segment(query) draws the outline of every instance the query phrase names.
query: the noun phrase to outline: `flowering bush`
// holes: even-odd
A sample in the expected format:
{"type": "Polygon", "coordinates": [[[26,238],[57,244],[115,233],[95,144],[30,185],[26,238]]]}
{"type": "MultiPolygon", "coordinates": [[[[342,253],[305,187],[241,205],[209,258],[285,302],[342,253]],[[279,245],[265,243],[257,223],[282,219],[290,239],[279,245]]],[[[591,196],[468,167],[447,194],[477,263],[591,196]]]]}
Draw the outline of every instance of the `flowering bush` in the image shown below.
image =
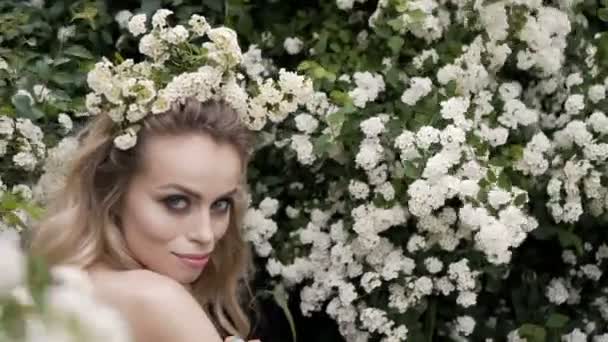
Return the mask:
{"type": "Polygon", "coordinates": [[[125,320],[114,310],[99,302],[94,298],[93,285],[83,272],[72,267],[60,266],[49,270],[41,259],[27,258],[20,250],[17,235],[4,232],[0,235],[0,265],[3,273],[0,279],[0,340],[5,341],[22,341],[26,342],[45,341],[91,341],[126,342],[131,341],[129,330],[125,320]]]}
{"type": "MultiPolygon", "coordinates": [[[[296,67],[314,80],[314,92],[300,110],[260,133],[250,174],[252,200],[244,229],[266,271],[275,281],[299,296],[300,310],[307,316],[323,311],[334,320],[347,341],[384,341],[449,339],[460,340],[560,341],[608,341],[608,295],[602,270],[608,254],[608,237],[602,228],[607,219],[608,84],[608,4],[604,1],[542,0],[351,0],[321,1],[294,7],[290,1],[217,1],[158,1],[175,12],[169,20],[186,25],[192,13],[209,13],[208,22],[224,22],[241,36],[243,73],[250,81],[278,74],[280,69],[296,67]]],[[[20,84],[4,92],[11,104],[3,107],[9,119],[0,122],[0,132],[16,143],[4,153],[3,162],[32,174],[3,172],[2,179],[12,179],[5,193],[28,194],[21,182],[48,190],[62,181],[61,162],[76,145],[72,140],[49,139],[43,152],[38,141],[59,136],[71,118],[79,122],[86,91],[82,82],[68,86],[66,115],[59,119],[59,110],[38,103],[65,87],[46,82],[36,89],[20,84]],[[36,163],[45,155],[48,163],[36,163]]],[[[115,38],[115,49],[126,56],[138,51],[153,58],[167,58],[149,39],[134,43],[150,24],[152,7],[110,9],[115,23],[107,22],[104,15],[90,17],[101,33],[115,38]]],[[[85,55],[65,57],[79,68],[74,74],[82,81],[92,67],[85,55]]],[[[105,46],[83,44],[89,52],[112,57],[105,46]]],[[[280,97],[266,110],[287,107],[289,97],[280,97]]],[[[100,104],[88,99],[89,112],[100,104]]],[[[181,38],[178,31],[166,40],[181,38]]],[[[15,63],[6,58],[8,69],[15,63]]]]}

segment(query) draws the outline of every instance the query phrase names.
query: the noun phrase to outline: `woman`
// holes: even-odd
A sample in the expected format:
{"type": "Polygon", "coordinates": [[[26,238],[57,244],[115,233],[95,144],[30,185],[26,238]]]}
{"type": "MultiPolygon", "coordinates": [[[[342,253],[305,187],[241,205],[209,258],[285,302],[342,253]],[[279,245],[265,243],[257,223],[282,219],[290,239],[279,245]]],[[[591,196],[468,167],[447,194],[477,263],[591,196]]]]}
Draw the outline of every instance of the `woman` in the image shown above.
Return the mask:
{"type": "Polygon", "coordinates": [[[250,131],[242,124],[236,111],[222,102],[210,101],[203,103],[188,98],[183,104],[176,103],[165,113],[146,116],[137,135],[138,142],[133,148],[122,150],[113,145],[114,123],[107,115],[98,115],[80,134],[81,146],[73,162],[66,186],[50,206],[47,218],[42,221],[33,238],[31,251],[46,258],[52,264],[73,264],[87,270],[101,299],[116,307],[129,322],[135,341],[156,341],[187,342],[220,341],[220,336],[234,335],[247,337],[250,322],[241,306],[251,262],[250,251],[239,230],[246,204],[245,178],[251,140],[250,131]]]}

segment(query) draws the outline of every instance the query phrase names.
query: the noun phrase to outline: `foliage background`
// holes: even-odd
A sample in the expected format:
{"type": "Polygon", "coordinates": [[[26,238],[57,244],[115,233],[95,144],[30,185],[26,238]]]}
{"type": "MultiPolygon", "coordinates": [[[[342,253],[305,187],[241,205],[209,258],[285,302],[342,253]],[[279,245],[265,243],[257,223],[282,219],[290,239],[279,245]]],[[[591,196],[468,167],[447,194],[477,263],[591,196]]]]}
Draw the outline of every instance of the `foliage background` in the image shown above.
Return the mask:
{"type": "MultiPolygon", "coordinates": [[[[47,2],[42,9],[23,1],[3,1],[0,5],[0,54],[14,70],[0,70],[0,115],[31,118],[44,130],[45,146],[54,146],[65,134],[57,121],[59,113],[69,113],[77,127],[83,121],[78,114],[85,111],[86,73],[101,56],[114,57],[116,52],[126,59],[137,51],[132,37],[118,27],[113,15],[122,10],[151,14],[160,7],[175,10],[176,21],[185,20],[193,13],[204,14],[211,23],[228,25],[238,32],[243,50],[252,43],[262,47],[264,57],[272,59],[275,65],[292,69],[298,68],[314,79],[316,88],[331,94],[331,99],[346,110],[333,117],[341,127],[340,140],[332,142],[322,135],[315,140],[315,151],[324,158],[313,168],[301,168],[293,151],[261,147],[251,169],[252,184],[259,185],[254,192],[254,202],[258,203],[266,197],[278,198],[283,206],[306,206],[311,198],[325,198],[330,183],[337,182],[344,189],[350,179],[361,177],[361,171],[331,156],[341,155],[352,161],[362,138],[358,125],[373,114],[391,109],[399,114],[402,123],[412,130],[433,121],[440,109],[438,97],[426,99],[416,111],[401,106],[396,102],[371,104],[363,110],[355,110],[347,97],[349,86],[338,80],[339,76],[365,70],[380,71],[384,69],[383,59],[390,56],[397,67],[403,67],[429,44],[422,40],[399,34],[386,25],[372,32],[366,19],[378,6],[378,1],[364,1],[355,3],[356,11],[340,11],[334,1],[241,0],[163,1],[58,1],[47,2]],[[33,91],[36,84],[44,84],[54,95],[55,101],[29,101],[17,93],[21,88],[33,91]],[[283,43],[286,38],[296,36],[302,39],[305,49],[294,56],[286,52],[283,43]],[[75,24],[74,36],[65,41],[58,40],[58,29],[75,24]],[[362,31],[369,31],[367,46],[362,46],[357,36],[362,31]],[[305,183],[306,191],[295,190],[289,185],[295,182],[305,183]]],[[[605,214],[600,219],[585,215],[573,223],[555,223],[546,207],[548,199],[544,188],[531,186],[530,179],[509,170],[508,178],[499,180],[529,190],[527,208],[541,223],[514,252],[508,267],[488,267],[479,255],[474,263],[485,271],[480,281],[487,291],[480,293],[477,306],[467,313],[477,318],[492,316],[495,308],[507,304],[514,316],[495,328],[483,327],[479,320],[474,340],[483,336],[506,336],[512,330],[524,326],[530,341],[558,340],[588,308],[584,305],[561,308],[548,304],[544,295],[546,286],[553,277],[566,273],[562,255],[564,249],[575,250],[582,260],[585,254],[585,241],[596,247],[607,241],[605,214]],[[500,279],[506,271],[509,277],[500,279]]],[[[576,7],[589,21],[587,29],[575,28],[569,38],[573,47],[577,39],[595,37],[598,33],[596,61],[604,78],[608,67],[607,2],[586,0],[577,2],[576,7]]],[[[406,318],[414,340],[439,340],[437,327],[452,319],[460,310],[452,301],[436,297],[417,314],[406,318]]],[[[294,316],[299,341],[334,341],[340,339],[336,325],[323,314],[317,313],[310,319],[300,315],[299,291],[302,285],[290,288],[290,308],[294,316]]],[[[260,332],[263,341],[287,341],[290,337],[289,325],[282,312],[269,297],[262,297],[260,332]]],[[[462,29],[449,31],[433,45],[439,54],[438,66],[449,63],[462,53],[460,48],[471,43],[478,33],[462,29]]],[[[275,218],[280,228],[274,238],[277,257],[288,260],[301,251],[289,243],[293,231],[306,224],[306,220],[292,220],[280,213],[275,218]]],[[[25,175],[5,157],[2,161],[2,179],[6,184],[33,183],[44,173],[42,166],[25,175]]],[[[1,202],[3,220],[16,225],[21,219],[12,212],[21,207],[36,215],[37,209],[25,201],[6,195],[1,202]]],[[[521,137],[514,136],[510,143],[515,147],[498,156],[496,161],[507,167],[517,162],[530,134],[523,129],[521,137]]],[[[398,98],[403,90],[395,69],[384,74],[388,88],[386,98],[398,98]]],[[[508,64],[500,75],[530,85],[536,78],[508,64]]],[[[256,288],[272,290],[275,283],[265,271],[266,258],[260,258],[256,288]]],[[[597,283],[581,285],[584,293],[600,293],[607,285],[603,276],[597,283]]],[[[571,64],[584,63],[575,48],[567,51],[567,59],[571,64]]],[[[420,169],[404,169],[408,182],[419,177],[420,169]]],[[[398,191],[402,202],[407,202],[404,191],[398,191]]],[[[452,260],[466,251],[456,250],[452,260]]],[[[275,140],[283,138],[280,130],[275,140]]],[[[406,0],[389,2],[398,5],[406,0]]]]}

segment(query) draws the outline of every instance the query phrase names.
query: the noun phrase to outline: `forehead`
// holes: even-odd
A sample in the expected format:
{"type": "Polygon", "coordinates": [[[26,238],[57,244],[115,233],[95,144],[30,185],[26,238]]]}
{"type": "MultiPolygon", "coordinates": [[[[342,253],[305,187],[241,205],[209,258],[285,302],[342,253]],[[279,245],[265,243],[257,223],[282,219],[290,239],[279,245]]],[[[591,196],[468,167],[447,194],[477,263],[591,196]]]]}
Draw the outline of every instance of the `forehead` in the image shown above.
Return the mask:
{"type": "Polygon", "coordinates": [[[235,147],[230,144],[216,141],[208,135],[195,135],[163,136],[150,137],[142,148],[139,169],[134,178],[152,187],[161,186],[172,183],[187,187],[203,194],[214,195],[233,190],[240,183],[242,166],[241,159],[235,147]]]}

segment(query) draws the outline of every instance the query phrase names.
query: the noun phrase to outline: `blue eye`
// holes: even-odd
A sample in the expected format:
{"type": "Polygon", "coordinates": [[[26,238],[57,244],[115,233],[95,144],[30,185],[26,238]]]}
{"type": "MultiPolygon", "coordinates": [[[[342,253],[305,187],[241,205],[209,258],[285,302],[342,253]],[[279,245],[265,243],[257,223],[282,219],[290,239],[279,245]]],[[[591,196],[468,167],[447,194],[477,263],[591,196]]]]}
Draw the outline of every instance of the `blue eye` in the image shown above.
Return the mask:
{"type": "Polygon", "coordinates": [[[182,211],[188,207],[189,203],[189,202],[188,198],[182,195],[171,195],[163,199],[164,204],[170,209],[178,211],[182,211]]]}
{"type": "Polygon", "coordinates": [[[224,199],[222,200],[217,201],[212,205],[213,209],[214,209],[221,212],[225,212],[229,210],[232,206],[232,200],[228,199],[224,199]]]}

